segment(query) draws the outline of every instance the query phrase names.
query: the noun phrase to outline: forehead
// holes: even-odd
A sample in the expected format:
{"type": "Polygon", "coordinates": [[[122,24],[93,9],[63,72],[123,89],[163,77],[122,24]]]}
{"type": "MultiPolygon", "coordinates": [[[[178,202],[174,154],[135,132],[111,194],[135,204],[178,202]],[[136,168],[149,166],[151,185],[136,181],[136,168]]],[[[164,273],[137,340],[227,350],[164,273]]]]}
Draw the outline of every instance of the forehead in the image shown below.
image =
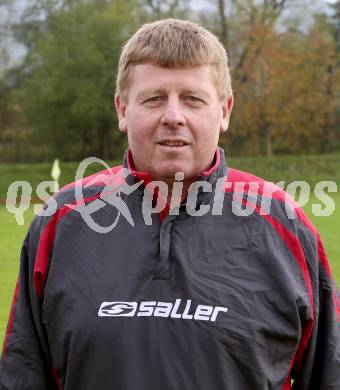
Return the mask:
{"type": "Polygon", "coordinates": [[[178,91],[187,90],[193,91],[200,90],[210,94],[214,94],[217,92],[210,65],[203,65],[192,67],[180,67],[170,68],[146,63],[148,64],[140,64],[136,65],[131,69],[128,95],[135,96],[143,91],[162,90],[167,91],[174,90],[178,91]]]}

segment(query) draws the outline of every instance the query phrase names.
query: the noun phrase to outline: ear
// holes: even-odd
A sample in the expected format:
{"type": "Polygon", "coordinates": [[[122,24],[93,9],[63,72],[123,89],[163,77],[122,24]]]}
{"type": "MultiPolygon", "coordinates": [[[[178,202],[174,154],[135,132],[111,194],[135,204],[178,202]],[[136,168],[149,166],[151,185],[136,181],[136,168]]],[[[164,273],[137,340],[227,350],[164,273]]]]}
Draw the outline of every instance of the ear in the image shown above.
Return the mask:
{"type": "Polygon", "coordinates": [[[230,96],[227,101],[228,102],[223,102],[222,107],[222,116],[220,126],[220,132],[222,133],[227,131],[229,124],[230,117],[233,106],[233,98],[234,97],[230,96]]]}
{"type": "Polygon", "coordinates": [[[120,95],[116,95],[115,98],[115,104],[119,122],[119,130],[124,133],[128,132],[127,131],[127,127],[126,114],[127,105],[125,101],[120,95]]]}

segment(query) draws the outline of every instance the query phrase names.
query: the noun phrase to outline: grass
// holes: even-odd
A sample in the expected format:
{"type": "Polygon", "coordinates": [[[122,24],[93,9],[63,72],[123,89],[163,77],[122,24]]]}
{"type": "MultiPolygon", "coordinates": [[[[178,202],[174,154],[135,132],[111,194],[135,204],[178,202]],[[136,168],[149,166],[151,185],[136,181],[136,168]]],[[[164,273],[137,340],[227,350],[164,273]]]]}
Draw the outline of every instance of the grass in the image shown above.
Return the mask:
{"type": "MultiPolygon", "coordinates": [[[[315,155],[298,156],[251,157],[232,157],[227,159],[229,165],[265,178],[270,181],[277,182],[283,180],[290,182],[296,180],[302,180],[307,181],[312,187],[317,182],[323,180],[332,180],[340,184],[340,154],[315,155]]],[[[42,180],[51,180],[51,172],[52,162],[49,164],[45,163],[41,164],[0,164],[0,200],[5,199],[9,185],[14,181],[19,180],[30,181],[33,191],[42,180]]],[[[73,181],[78,166],[78,162],[61,162],[61,168],[60,185],[62,186],[73,181]]],[[[101,165],[93,164],[86,170],[87,175],[106,168],[101,165]]],[[[108,162],[109,166],[121,164],[120,160],[115,162],[108,162]]]]}
{"type": "Polygon", "coordinates": [[[307,181],[313,188],[318,181],[332,180],[340,184],[340,154],[330,154],[326,155],[311,155],[260,157],[240,157],[227,159],[229,165],[264,178],[269,181],[278,182],[283,180],[287,182],[298,181],[307,181]]]}
{"type": "Polygon", "coordinates": [[[336,206],[334,212],[331,216],[327,217],[316,216],[312,214],[311,209],[311,205],[313,202],[318,203],[318,202],[315,198],[311,198],[310,202],[306,205],[305,210],[313,223],[316,227],[320,233],[323,242],[326,249],[327,255],[330,262],[334,278],[337,282],[338,287],[340,288],[340,246],[339,242],[340,224],[340,193],[337,193],[337,195],[333,196],[336,206]]]}
{"type": "MultiPolygon", "coordinates": [[[[0,164],[0,199],[5,200],[9,185],[15,181],[28,181],[31,185],[33,189],[33,195],[35,195],[34,191],[39,183],[46,180],[52,180],[51,176],[52,162],[50,164],[46,163],[36,164],[15,164],[11,165],[7,164],[0,164]]],[[[75,175],[79,163],[75,162],[63,162],[59,164],[61,169],[60,184],[61,187],[75,180],[75,175]]],[[[86,176],[104,169],[106,168],[99,164],[91,164],[86,171],[86,176]]],[[[109,166],[119,165],[122,162],[109,162],[109,166]]]]}
{"type": "Polygon", "coordinates": [[[4,336],[12,299],[14,289],[18,274],[19,265],[20,249],[28,228],[29,224],[33,217],[33,210],[31,207],[25,215],[25,225],[21,226],[17,224],[13,214],[9,213],[4,206],[0,206],[0,271],[1,269],[0,278],[0,351],[2,346],[2,341],[4,336]]]}

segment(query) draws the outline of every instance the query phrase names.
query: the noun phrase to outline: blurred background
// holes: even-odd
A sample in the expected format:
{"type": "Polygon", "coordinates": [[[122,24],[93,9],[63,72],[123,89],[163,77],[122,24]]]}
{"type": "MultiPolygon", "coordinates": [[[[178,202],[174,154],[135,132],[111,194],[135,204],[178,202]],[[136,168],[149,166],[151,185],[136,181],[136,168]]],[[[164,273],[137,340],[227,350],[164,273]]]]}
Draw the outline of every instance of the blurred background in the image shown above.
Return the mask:
{"type": "Polygon", "coordinates": [[[91,154],[110,161],[120,159],[126,146],[126,138],[117,131],[117,121],[113,107],[116,68],[121,46],[141,23],[171,16],[197,21],[217,34],[229,53],[235,100],[230,130],[221,141],[229,155],[238,155],[320,154],[340,152],[340,1],[312,0],[40,0],[0,0],[0,163],[36,162],[51,161],[55,156],[64,161],[77,161],[91,154]]]}

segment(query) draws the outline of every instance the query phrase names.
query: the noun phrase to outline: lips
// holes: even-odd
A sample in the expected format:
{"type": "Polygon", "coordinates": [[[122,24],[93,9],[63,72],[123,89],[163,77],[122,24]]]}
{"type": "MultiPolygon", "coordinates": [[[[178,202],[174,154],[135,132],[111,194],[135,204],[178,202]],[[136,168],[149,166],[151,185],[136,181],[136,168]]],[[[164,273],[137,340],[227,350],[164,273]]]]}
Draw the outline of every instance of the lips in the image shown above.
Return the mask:
{"type": "Polygon", "coordinates": [[[187,141],[179,139],[164,139],[157,143],[160,145],[170,147],[181,147],[185,146],[189,144],[187,141]]]}

